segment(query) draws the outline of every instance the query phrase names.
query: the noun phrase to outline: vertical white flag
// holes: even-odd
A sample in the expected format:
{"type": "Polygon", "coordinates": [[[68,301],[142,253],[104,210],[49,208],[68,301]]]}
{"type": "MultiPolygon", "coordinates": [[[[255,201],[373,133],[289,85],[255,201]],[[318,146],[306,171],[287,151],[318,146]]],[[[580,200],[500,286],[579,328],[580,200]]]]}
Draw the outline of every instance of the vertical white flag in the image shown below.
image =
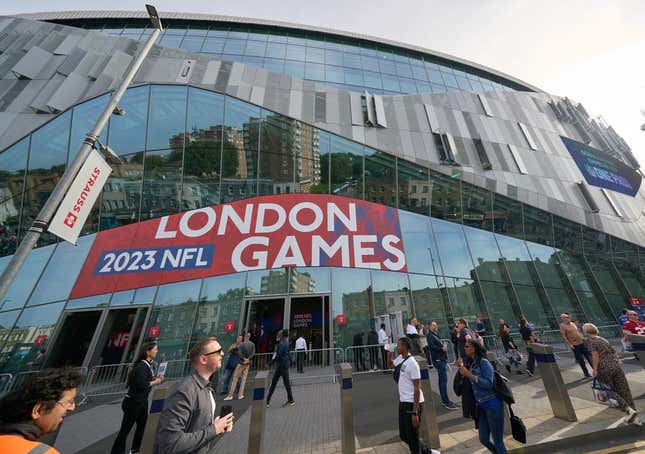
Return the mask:
{"type": "Polygon", "coordinates": [[[48,228],[48,231],[69,242],[76,244],[77,239],[96,201],[112,170],[97,150],[92,150],[76,177],[59,207],[48,228]]]}

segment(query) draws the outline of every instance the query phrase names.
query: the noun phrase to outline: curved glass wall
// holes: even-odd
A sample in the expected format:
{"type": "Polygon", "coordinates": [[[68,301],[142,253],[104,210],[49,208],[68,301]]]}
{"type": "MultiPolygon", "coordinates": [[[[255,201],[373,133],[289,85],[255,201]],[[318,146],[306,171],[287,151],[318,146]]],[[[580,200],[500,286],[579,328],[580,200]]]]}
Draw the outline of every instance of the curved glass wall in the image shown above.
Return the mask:
{"type": "MultiPolygon", "coordinates": [[[[159,45],[208,54],[219,59],[239,62],[271,71],[319,82],[346,90],[361,92],[367,90],[372,93],[393,95],[400,94],[454,91],[472,91],[476,92],[500,90],[530,90],[517,84],[458,63],[443,60],[433,56],[373,42],[328,34],[283,28],[254,26],[242,24],[172,20],[164,20],[164,30],[158,41],[159,45]]],[[[120,19],[100,20],[81,19],[52,21],[71,26],[90,29],[117,36],[143,41],[152,33],[147,20],[125,20],[120,19]]]]}
{"type": "MultiPolygon", "coordinates": [[[[368,331],[376,317],[389,313],[415,314],[423,321],[438,320],[444,335],[455,319],[482,317],[491,333],[499,318],[514,321],[522,313],[540,329],[556,328],[560,312],[570,312],[576,320],[592,320],[599,325],[612,324],[630,296],[645,298],[645,257],[635,245],[565,220],[551,214],[334,135],[311,126],[221,94],[186,86],[141,86],[130,89],[123,100],[129,115],[111,118],[105,139],[125,160],[115,167],[77,246],[55,242],[55,237],[43,237],[42,247],[35,249],[0,305],[0,368],[12,372],[34,368],[34,360],[66,309],[152,305],[148,326],[165,326],[160,344],[166,358],[183,358],[191,342],[208,332],[232,341],[232,334],[223,329],[223,321],[238,320],[243,299],[279,295],[316,293],[330,296],[331,320],[343,313],[348,321],[343,327],[334,325],[333,338],[338,347],[350,346],[357,331],[368,331]],[[295,192],[332,194],[373,201],[398,208],[409,273],[395,273],[362,269],[304,268],[261,270],[114,293],[69,301],[69,293],[95,236],[94,232],[162,215],[265,194],[286,194],[295,192]]],[[[81,138],[78,132],[89,120],[86,115],[97,115],[106,98],[102,96],[75,107],[0,153],[0,189],[5,196],[1,218],[2,246],[1,270],[6,264],[20,234],[53,187],[81,138]]]]}

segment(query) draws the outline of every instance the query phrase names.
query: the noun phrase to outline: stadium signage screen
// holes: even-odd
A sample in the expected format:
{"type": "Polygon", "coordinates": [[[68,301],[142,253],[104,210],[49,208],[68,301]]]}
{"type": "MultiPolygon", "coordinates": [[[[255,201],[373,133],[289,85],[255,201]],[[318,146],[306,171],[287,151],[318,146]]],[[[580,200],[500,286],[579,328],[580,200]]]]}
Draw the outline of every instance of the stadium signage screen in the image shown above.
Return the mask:
{"type": "Polygon", "coordinates": [[[291,267],[324,266],[376,269],[405,272],[407,268],[397,209],[369,202],[337,196],[310,194],[289,194],[287,195],[258,197],[189,211],[104,231],[98,233],[72,291],[69,297],[76,298],[135,288],[251,270],[291,267]]]}
{"type": "Polygon", "coordinates": [[[564,144],[584,176],[588,184],[629,195],[633,197],[638,192],[642,178],[636,171],[627,165],[589,146],[562,136],[561,138],[564,144]]]}

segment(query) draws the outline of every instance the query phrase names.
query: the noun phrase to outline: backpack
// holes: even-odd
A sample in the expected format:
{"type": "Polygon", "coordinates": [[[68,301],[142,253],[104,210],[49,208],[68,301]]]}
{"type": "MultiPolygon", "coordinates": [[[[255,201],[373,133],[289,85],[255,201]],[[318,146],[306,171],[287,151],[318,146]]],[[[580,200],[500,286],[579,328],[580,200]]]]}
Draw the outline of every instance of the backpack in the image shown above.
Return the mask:
{"type": "Polygon", "coordinates": [[[496,370],[494,372],[494,385],[493,387],[495,395],[501,400],[506,403],[510,405],[516,403],[511,389],[507,382],[509,380],[496,370]]]}
{"type": "Polygon", "coordinates": [[[403,364],[408,359],[412,356],[410,355],[404,359],[400,364],[395,367],[393,373],[393,377],[394,381],[398,384],[399,381],[401,368],[403,364]]]}

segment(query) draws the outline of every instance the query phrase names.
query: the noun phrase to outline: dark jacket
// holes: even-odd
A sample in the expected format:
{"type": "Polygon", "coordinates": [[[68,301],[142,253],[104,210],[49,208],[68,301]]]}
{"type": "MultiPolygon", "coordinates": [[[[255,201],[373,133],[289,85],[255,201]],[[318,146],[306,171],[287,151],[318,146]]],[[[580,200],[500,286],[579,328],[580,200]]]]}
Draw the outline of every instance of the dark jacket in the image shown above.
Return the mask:
{"type": "Polygon", "coordinates": [[[461,397],[462,414],[464,418],[471,418],[475,420],[475,425],[477,428],[477,406],[470,380],[464,377],[457,371],[453,381],[453,390],[456,395],[461,397]]]}
{"type": "Polygon", "coordinates": [[[447,362],[447,353],[444,351],[443,344],[438,336],[431,331],[429,329],[426,337],[431,358],[433,363],[436,361],[440,361],[447,362]]]}
{"type": "Polygon", "coordinates": [[[287,338],[282,338],[278,344],[276,350],[275,358],[270,363],[276,363],[278,367],[289,368],[291,363],[289,352],[289,344],[287,338]]]}
{"type": "Polygon", "coordinates": [[[204,454],[212,452],[215,444],[216,432],[213,423],[213,416],[215,409],[213,409],[210,397],[212,390],[210,383],[193,370],[191,374],[182,380],[166,400],[160,417],[153,449],[153,454],[204,454]]]}
{"type": "Polygon", "coordinates": [[[367,341],[367,345],[378,345],[378,335],[375,330],[371,330],[368,332],[367,341]]]}
{"type": "Polygon", "coordinates": [[[126,396],[132,400],[139,403],[147,402],[151,388],[150,383],[154,378],[151,366],[143,360],[136,363],[132,372],[126,396]]]}

